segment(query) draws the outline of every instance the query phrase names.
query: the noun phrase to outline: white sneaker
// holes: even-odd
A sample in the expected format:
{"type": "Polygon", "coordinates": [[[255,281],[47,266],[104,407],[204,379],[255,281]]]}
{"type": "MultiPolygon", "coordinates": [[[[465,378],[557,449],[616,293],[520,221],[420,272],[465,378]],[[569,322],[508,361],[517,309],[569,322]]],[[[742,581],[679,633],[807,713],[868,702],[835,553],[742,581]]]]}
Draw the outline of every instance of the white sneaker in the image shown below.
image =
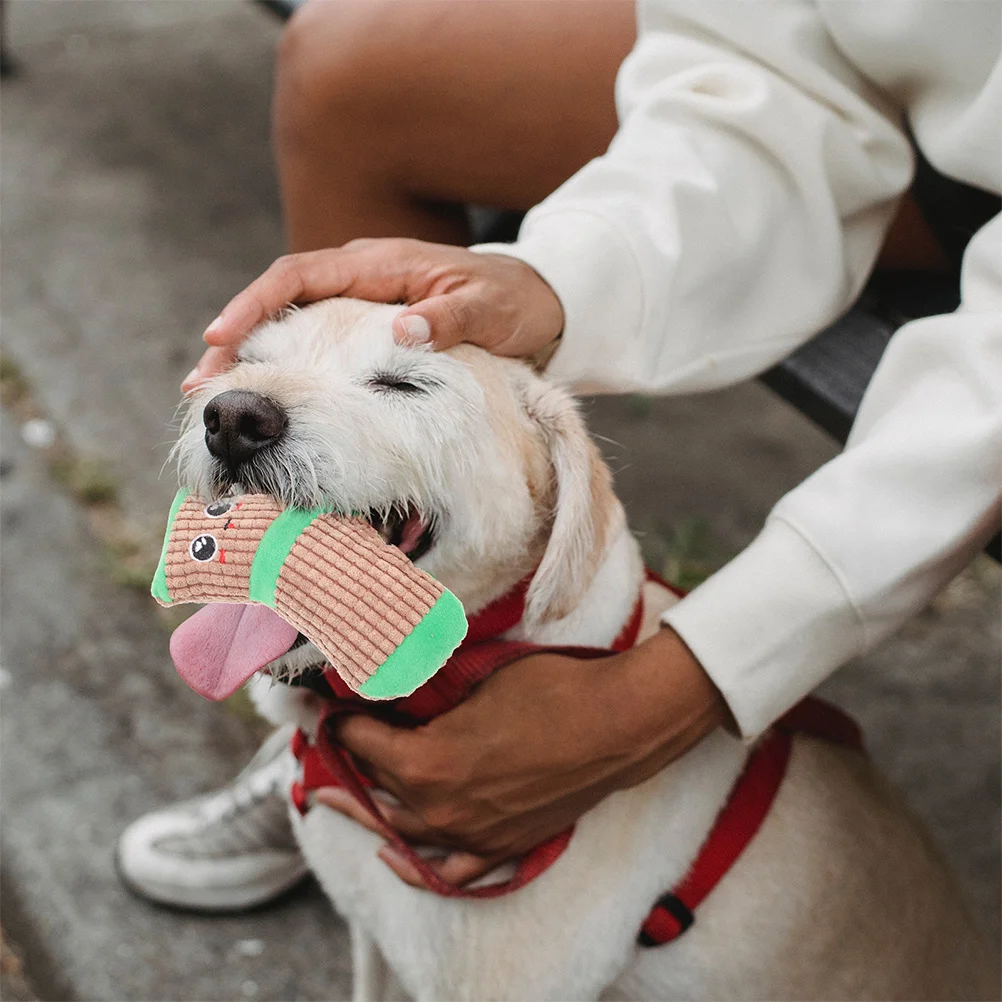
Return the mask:
{"type": "Polygon", "coordinates": [[[272,734],[236,778],[227,787],[145,815],[134,822],[122,833],[117,846],[117,865],[123,881],[140,895],[160,903],[206,911],[243,910],[267,902],[299,882],[308,872],[293,835],[289,815],[288,789],[294,777],[296,763],[288,747],[292,728],[281,728],[272,734]]]}

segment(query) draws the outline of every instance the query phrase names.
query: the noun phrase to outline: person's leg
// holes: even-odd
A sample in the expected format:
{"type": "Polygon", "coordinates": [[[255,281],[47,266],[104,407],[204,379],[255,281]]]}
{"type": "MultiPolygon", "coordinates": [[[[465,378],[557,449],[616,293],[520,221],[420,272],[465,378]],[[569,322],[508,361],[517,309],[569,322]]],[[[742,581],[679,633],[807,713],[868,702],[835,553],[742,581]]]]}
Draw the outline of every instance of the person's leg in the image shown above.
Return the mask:
{"type": "MultiPolygon", "coordinates": [[[[468,238],[463,202],[526,211],[607,146],[617,128],[612,89],[617,69],[636,38],[633,0],[310,0],[288,24],[280,49],[274,105],[274,131],[289,249],[299,251],[339,245],[357,237],[406,236],[463,244],[468,238]]],[[[942,271],[948,264],[910,198],[905,196],[877,265],[881,268],[942,271]]]]}
{"type": "Polygon", "coordinates": [[[404,236],[461,244],[468,239],[464,203],[525,210],[538,203],[591,158],[603,153],[617,129],[613,94],[616,71],[635,41],[634,4],[628,0],[312,0],[290,21],[280,47],[274,105],[274,136],[289,247],[293,252],[338,245],[357,237],[404,236]]]}

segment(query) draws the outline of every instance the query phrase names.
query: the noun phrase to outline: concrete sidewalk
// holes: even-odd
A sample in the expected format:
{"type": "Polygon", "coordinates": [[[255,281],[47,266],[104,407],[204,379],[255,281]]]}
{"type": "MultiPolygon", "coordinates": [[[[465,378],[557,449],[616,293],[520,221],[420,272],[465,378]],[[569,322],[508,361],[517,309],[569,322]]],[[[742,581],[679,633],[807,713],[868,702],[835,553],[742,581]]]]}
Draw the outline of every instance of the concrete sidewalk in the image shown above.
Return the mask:
{"type": "MultiPolygon", "coordinates": [[[[167,654],[168,623],[143,591],[174,485],[158,475],[167,456],[180,380],[199,355],[199,332],[230,296],[283,250],[268,139],[267,111],[277,23],[245,0],[149,0],[139,3],[50,1],[9,5],[10,43],[23,72],[3,85],[2,302],[5,410],[2,428],[3,660],[0,776],[3,786],[2,922],[24,954],[30,982],[43,999],[331,999],[349,992],[346,933],[317,890],[307,887],[271,909],[246,916],[209,919],[160,910],[127,895],[114,876],[111,850],[120,828],[147,809],[223,782],[250,755],[261,733],[239,702],[216,707],[201,701],[177,679],[167,654]]],[[[827,690],[861,717],[874,755],[932,828],[964,880],[985,923],[997,934],[999,886],[999,572],[983,559],[901,635],[829,682],[827,690]]],[[[653,561],[693,578],[747,544],[776,499],[835,452],[823,436],[757,384],[687,401],[602,400],[589,403],[593,428],[608,441],[621,491],[653,561]]]]}

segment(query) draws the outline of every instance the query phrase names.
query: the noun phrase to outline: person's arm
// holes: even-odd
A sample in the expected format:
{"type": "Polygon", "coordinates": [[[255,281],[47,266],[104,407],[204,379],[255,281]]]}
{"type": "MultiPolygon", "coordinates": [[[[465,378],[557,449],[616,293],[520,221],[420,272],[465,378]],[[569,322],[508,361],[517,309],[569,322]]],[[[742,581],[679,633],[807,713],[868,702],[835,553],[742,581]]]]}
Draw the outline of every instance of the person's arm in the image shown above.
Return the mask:
{"type": "Polygon", "coordinates": [[[963,260],[961,308],[955,314],[918,319],[895,333],[864,398],[845,450],[779,502],[755,542],[665,615],[665,620],[680,633],[724,696],[742,732],[751,736],[762,730],[841,664],[882,640],[913,615],[979,552],[999,527],[1002,496],[1002,217],[997,217],[974,237],[963,260]]]}
{"type": "MultiPolygon", "coordinates": [[[[676,392],[709,389],[758,373],[832,321],[852,303],[876,254],[892,197],[908,181],[910,158],[903,136],[829,40],[815,8],[792,6],[761,8],[716,3],[700,5],[684,23],[671,6],[643,8],[660,23],[643,23],[640,42],[621,70],[618,92],[623,127],[610,149],[529,214],[514,246],[482,245],[480,252],[513,254],[546,279],[561,301],[565,317],[563,337],[546,374],[595,389],[676,392]]],[[[910,323],[896,335],[865,399],[846,451],[778,504],[758,540],[666,616],[723,693],[743,733],[756,734],[839,665],[878,641],[912,615],[982,547],[997,526],[1002,447],[999,266],[1000,240],[997,221],[973,242],[964,265],[964,305],[958,314],[910,323]]],[[[967,121],[990,98],[991,82],[980,96],[972,93],[967,121]]],[[[935,86],[919,89],[928,104],[935,86]]]]}
{"type": "Polygon", "coordinates": [[[565,315],[562,340],[546,371],[550,377],[604,391],[686,392],[717,387],[760,372],[839,316],[855,299],[873,264],[898,196],[910,181],[912,156],[906,139],[879,96],[834,47],[814,4],[755,5],[717,2],[692,6],[685,19],[674,4],[640,4],[640,41],[621,68],[616,89],[621,128],[607,153],[586,166],[527,215],[515,244],[474,247],[480,253],[509,254],[530,265],[556,291],[565,315]]]}
{"type": "MultiPolygon", "coordinates": [[[[371,718],[350,718],[338,735],[401,804],[382,808],[388,822],[407,837],[456,849],[434,865],[445,879],[464,884],[568,825],[605,796],[652,775],[722,723],[753,738],[844,661],[882,639],[916,611],[983,546],[999,524],[1002,473],[1002,216],[978,233],[965,257],[960,311],[912,322],[894,336],[862,405],[846,450],[782,500],[753,545],[664,614],[667,629],[631,651],[594,663],[543,654],[517,662],[483,684],[472,699],[414,732],[397,729],[371,718]]],[[[317,799],[380,831],[342,790],[322,790],[317,799]]],[[[399,855],[384,847],[380,855],[403,880],[421,887],[421,878],[399,855]]]]}

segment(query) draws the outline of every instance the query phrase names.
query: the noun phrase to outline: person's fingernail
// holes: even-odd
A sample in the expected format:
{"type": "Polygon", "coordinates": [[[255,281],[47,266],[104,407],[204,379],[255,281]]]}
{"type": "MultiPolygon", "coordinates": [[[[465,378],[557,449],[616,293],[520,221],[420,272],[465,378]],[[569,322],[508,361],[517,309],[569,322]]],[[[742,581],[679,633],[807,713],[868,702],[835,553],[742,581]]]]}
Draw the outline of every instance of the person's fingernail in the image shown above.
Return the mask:
{"type": "Polygon", "coordinates": [[[400,318],[400,326],[409,342],[416,344],[424,343],[430,340],[431,334],[430,323],[421,315],[410,315],[400,318]]]}
{"type": "Polygon", "coordinates": [[[223,325],[223,317],[221,313],[206,328],[204,333],[209,334],[214,333],[221,329],[223,325]]]}
{"type": "Polygon", "coordinates": [[[199,388],[201,384],[201,375],[197,366],[185,377],[181,384],[180,388],[183,395],[190,395],[195,393],[199,388]]]}

